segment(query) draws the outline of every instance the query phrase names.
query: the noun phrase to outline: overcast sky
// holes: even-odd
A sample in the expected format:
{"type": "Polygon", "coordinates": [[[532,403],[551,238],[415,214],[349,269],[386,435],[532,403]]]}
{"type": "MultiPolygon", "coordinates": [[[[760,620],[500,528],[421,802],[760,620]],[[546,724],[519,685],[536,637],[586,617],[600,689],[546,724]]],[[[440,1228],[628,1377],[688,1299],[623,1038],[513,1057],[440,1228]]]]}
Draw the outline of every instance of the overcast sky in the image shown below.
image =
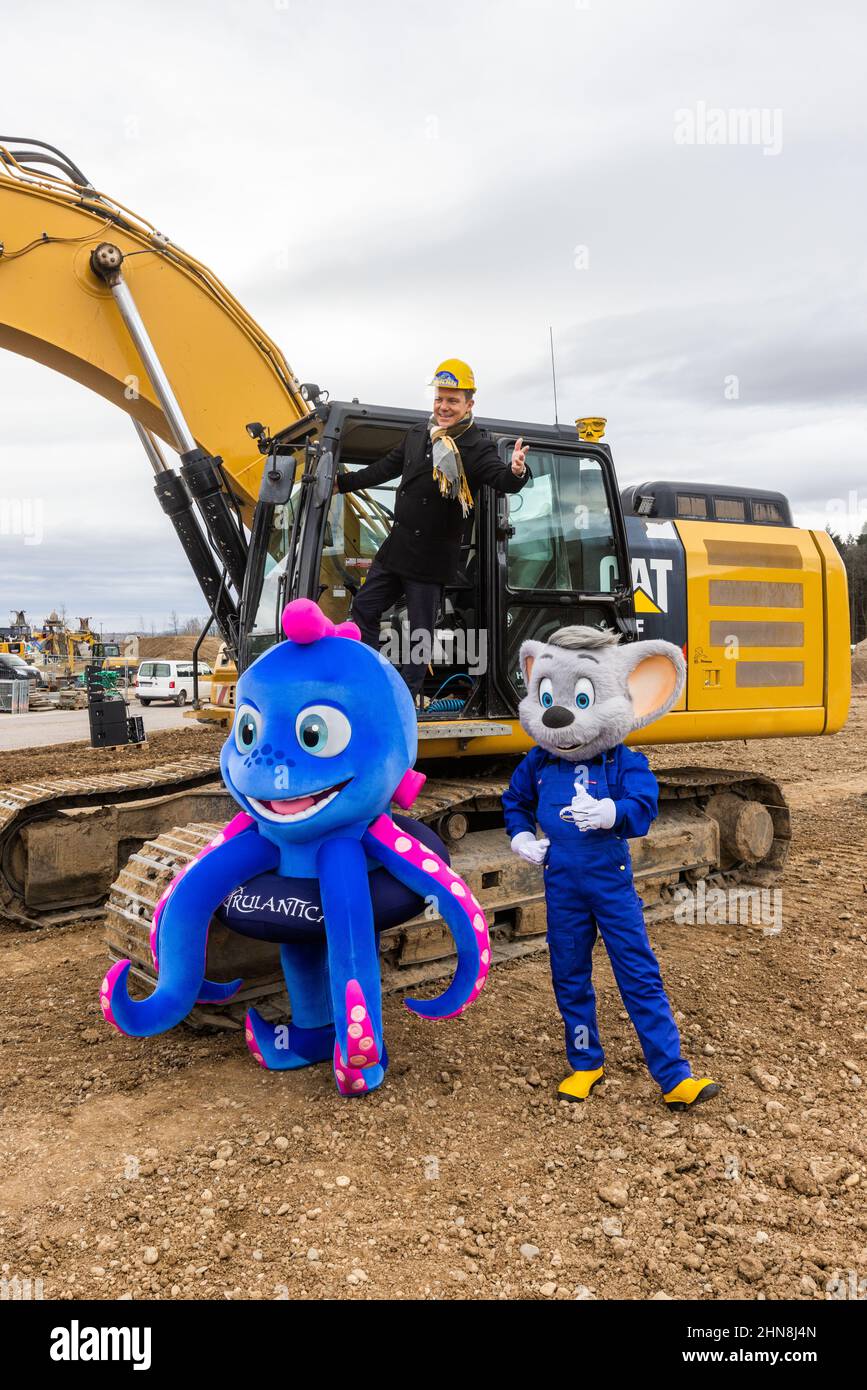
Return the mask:
{"type": "MultiPolygon", "coordinates": [[[[405,0],[159,0],[107,8],[87,0],[6,0],[0,134],[41,138],[63,148],[99,188],[133,208],[215,271],[283,349],[299,377],[327,386],[333,396],[415,407],[426,405],[425,383],[441,357],[464,356],[477,371],[479,414],[552,419],[548,326],[554,329],[561,419],[603,413],[622,485],[656,476],[760,484],[787,492],[799,524],[857,531],[867,518],[864,73],[867,10],[861,1],[737,0],[697,5],[694,0],[473,0],[453,8],[405,0]],[[753,126],[737,122],[744,108],[758,112],[753,126]]],[[[152,495],[150,471],[126,417],[105,402],[38,365],[0,352],[0,500],[42,498],[42,544],[0,533],[0,624],[16,605],[38,621],[52,605],[120,629],[205,611],[173,533],[152,495]]]]}

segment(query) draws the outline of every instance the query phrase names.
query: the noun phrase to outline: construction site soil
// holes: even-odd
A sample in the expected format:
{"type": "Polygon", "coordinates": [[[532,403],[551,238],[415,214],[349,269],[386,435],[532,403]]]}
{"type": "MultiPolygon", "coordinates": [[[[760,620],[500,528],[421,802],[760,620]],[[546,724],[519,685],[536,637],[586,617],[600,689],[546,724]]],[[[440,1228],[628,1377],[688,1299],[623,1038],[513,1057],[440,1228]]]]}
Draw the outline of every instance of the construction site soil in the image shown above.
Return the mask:
{"type": "Polygon", "coordinates": [[[151,734],[145,744],[96,749],[84,742],[41,748],[32,748],[0,752],[0,787],[61,777],[84,777],[90,774],[122,772],[126,769],[139,769],[157,766],[191,754],[207,754],[212,752],[217,758],[226,734],[190,720],[188,728],[168,730],[151,734]]]}
{"type": "MultiPolygon", "coordinates": [[[[780,780],[792,807],[793,841],[781,888],[782,931],[756,925],[662,924],[651,932],[689,1057],[722,1083],[722,1095],[688,1115],[669,1114],[649,1077],[601,947],[594,965],[608,1078],[585,1106],[557,1103],[554,1089],[565,1072],[562,1036],[543,953],[495,968],[481,998],[462,1018],[434,1027],[406,1013],[398,995],[385,999],[385,1030],[393,1062],[380,1092],[351,1101],[336,1095],[329,1065],[275,1075],[255,1066],[239,1033],[176,1031],[150,1040],[121,1039],[102,1020],[97,995],[107,960],[100,922],[0,937],[0,1274],[41,1280],[45,1298],[577,1298],[822,1299],[867,1277],[867,1163],[863,1088],[867,1061],[867,690],[860,688],[845,731],[829,739],[785,739],[649,750],[654,767],[689,764],[750,768],[780,780]]],[[[136,752],[98,753],[76,746],[0,755],[0,783],[123,766],[136,752]]],[[[222,735],[193,727],[155,736],[143,753],[151,763],[220,744],[222,735]]]]}
{"type": "MultiPolygon", "coordinates": [[[[155,659],[179,661],[192,661],[194,649],[198,640],[197,635],[172,635],[170,636],[137,637],[137,653],[139,660],[151,660],[155,659]]],[[[199,660],[212,665],[216,660],[221,644],[219,637],[206,637],[201,643],[198,654],[199,660]]]]}

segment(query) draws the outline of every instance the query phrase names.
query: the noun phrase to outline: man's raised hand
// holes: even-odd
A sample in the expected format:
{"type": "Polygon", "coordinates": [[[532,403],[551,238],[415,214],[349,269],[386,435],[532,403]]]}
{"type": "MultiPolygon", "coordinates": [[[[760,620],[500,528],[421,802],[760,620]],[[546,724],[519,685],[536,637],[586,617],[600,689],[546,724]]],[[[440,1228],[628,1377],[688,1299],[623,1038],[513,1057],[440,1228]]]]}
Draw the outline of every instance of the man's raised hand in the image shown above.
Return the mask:
{"type": "Polygon", "coordinates": [[[528,446],[524,446],[522,437],[517,440],[512,454],[511,467],[513,473],[517,476],[522,476],[526,469],[526,455],[528,446]]]}

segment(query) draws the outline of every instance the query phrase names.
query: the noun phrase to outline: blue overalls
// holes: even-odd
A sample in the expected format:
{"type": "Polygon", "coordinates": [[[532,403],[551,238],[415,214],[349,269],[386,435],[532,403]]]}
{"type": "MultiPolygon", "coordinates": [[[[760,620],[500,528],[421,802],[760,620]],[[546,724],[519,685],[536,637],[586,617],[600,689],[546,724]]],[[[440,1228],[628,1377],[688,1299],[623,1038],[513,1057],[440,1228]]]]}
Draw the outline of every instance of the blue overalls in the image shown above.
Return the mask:
{"type": "Polygon", "coordinates": [[[639,1039],[650,1073],[666,1094],[692,1072],[681,1052],[679,1035],[663,985],[658,963],[648,940],[641,903],[634,886],[627,837],[644,836],[657,813],[658,786],[644,755],[621,744],[584,763],[569,762],[535,746],[518,766],[502,799],[509,838],[539,825],[550,843],[544,867],[548,944],[555,997],[565,1025],[566,1053],[573,1070],[594,1070],[604,1065],[591,975],[593,947],[599,928],[621,996],[639,1039]],[[581,831],[572,823],[570,809],[576,776],[580,776],[589,794],[598,800],[612,797],[617,813],[613,829],[581,831]]]}

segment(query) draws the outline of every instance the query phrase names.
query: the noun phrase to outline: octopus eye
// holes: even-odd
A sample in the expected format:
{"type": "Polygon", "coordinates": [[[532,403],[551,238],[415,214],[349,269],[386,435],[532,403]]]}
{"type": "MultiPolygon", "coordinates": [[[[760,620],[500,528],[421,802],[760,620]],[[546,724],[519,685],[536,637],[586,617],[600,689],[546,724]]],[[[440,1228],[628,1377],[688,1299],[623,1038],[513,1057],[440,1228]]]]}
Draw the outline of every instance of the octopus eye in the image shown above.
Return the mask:
{"type": "Polygon", "coordinates": [[[258,712],[249,706],[241,706],[236,716],[234,731],[234,735],[236,746],[241,753],[247,753],[256,746],[261,732],[261,718],[258,712]]]}
{"type": "Polygon", "coordinates": [[[300,712],[296,720],[296,736],[301,747],[306,751],[317,757],[333,757],[343,751],[350,741],[352,730],[349,721],[341,711],[333,707],[324,705],[309,706],[300,712]]]}
{"type": "Polygon", "coordinates": [[[546,677],[540,682],[539,689],[539,701],[543,708],[547,709],[552,707],[554,703],[554,699],[552,681],[546,677]]]}
{"type": "Polygon", "coordinates": [[[581,677],[576,683],[575,703],[579,709],[587,709],[594,703],[595,697],[594,689],[591,681],[585,677],[581,677]]]}

